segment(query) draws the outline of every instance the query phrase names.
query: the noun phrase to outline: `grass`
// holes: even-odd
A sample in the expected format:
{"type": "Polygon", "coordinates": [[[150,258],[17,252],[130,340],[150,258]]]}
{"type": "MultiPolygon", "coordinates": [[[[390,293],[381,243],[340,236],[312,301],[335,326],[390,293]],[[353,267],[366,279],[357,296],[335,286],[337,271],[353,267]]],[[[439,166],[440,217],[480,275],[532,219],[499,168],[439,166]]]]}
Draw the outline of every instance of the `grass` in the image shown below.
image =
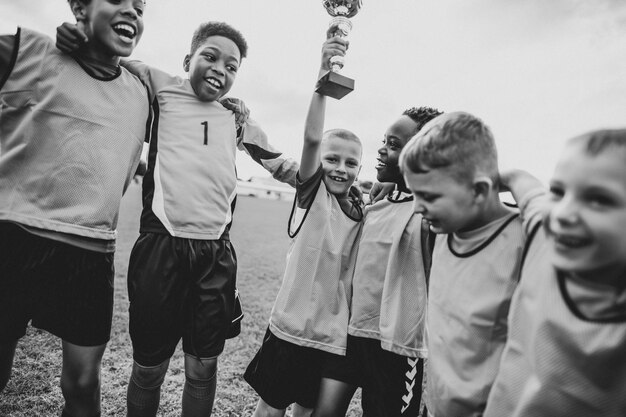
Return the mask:
{"type": "MultiPolygon", "coordinates": [[[[286,252],[289,245],[286,229],[290,203],[283,201],[239,197],[231,237],[238,256],[238,285],[243,304],[245,316],[240,337],[227,341],[224,354],[220,357],[217,394],[213,413],[214,417],[235,417],[252,415],[257,399],[255,392],[241,379],[245,368],[260,345],[275,296],[280,286],[286,252]]],[[[63,404],[59,383],[61,371],[61,345],[59,340],[45,332],[29,327],[26,336],[19,341],[14,363],[12,379],[0,396],[0,416],[15,417],[37,416],[42,417],[59,415],[63,404]]],[[[119,235],[116,259],[115,298],[112,334],[102,362],[102,416],[124,416],[127,383],[132,365],[132,349],[127,329],[128,317],[128,301],[126,287],[126,274],[130,250],[138,234],[138,224],[140,209],[140,186],[133,183],[123,201],[118,227],[119,235]]],[[[180,403],[184,381],[184,367],[180,345],[172,360],[162,389],[159,416],[180,416],[180,403]]],[[[347,415],[352,417],[361,415],[357,394],[347,415]]]]}

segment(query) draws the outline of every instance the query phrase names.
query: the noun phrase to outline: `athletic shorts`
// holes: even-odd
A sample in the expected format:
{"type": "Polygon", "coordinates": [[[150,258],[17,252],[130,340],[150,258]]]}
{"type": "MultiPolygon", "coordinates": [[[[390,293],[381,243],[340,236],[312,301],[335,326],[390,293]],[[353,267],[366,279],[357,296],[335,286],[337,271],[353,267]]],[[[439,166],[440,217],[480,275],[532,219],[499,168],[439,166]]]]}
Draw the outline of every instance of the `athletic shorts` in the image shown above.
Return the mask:
{"type": "Polygon", "coordinates": [[[33,326],[47,331],[63,340],[79,346],[98,346],[107,343],[110,337],[114,294],[114,254],[95,252],[32,234],[16,224],[0,221],[0,341],[6,342],[17,340],[25,334],[28,322],[32,320],[33,326]]]}
{"type": "Polygon", "coordinates": [[[296,403],[305,408],[314,408],[316,404],[319,393],[322,371],[329,359],[337,355],[316,349],[297,345],[283,340],[277,337],[268,328],[261,347],[248,366],[244,374],[244,378],[263,400],[272,407],[278,409],[286,409],[291,403],[296,403]]]}
{"type": "Polygon", "coordinates": [[[236,289],[236,256],[230,240],[199,240],[175,237],[158,233],[142,233],[132,249],[129,263],[128,282],[130,329],[134,360],[142,366],[156,366],[172,356],[178,343],[182,337],[184,352],[200,359],[214,358],[222,353],[227,338],[236,336],[239,332],[239,321],[242,316],[236,289]]]}
{"type": "Polygon", "coordinates": [[[348,335],[346,356],[334,356],[324,369],[322,377],[341,381],[362,388],[362,408],[364,417],[417,417],[420,413],[423,375],[423,359],[417,358],[410,358],[387,351],[382,348],[379,340],[352,336],[348,335]]]}

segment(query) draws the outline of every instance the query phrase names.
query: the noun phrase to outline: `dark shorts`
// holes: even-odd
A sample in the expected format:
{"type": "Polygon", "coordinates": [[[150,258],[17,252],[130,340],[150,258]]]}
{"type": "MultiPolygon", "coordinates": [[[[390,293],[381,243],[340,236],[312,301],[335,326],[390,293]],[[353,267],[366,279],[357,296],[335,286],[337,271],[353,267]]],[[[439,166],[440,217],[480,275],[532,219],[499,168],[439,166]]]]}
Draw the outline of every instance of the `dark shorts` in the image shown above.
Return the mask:
{"type": "Polygon", "coordinates": [[[248,366],[244,374],[244,378],[263,400],[272,407],[278,409],[286,409],[291,403],[296,403],[305,408],[314,408],[318,397],[322,371],[329,359],[336,355],[316,349],[297,345],[278,338],[268,328],[261,347],[248,366]]]}
{"type": "Polygon", "coordinates": [[[79,346],[97,346],[107,343],[110,337],[113,307],[114,287],[114,253],[101,253],[83,249],[68,244],[37,236],[12,223],[0,222],[0,342],[14,341],[24,336],[28,322],[32,320],[33,326],[47,331],[63,340],[79,346]]]}
{"type": "Polygon", "coordinates": [[[236,336],[239,332],[239,322],[242,316],[236,289],[236,256],[230,240],[199,240],[173,237],[169,235],[156,233],[142,233],[133,247],[129,261],[128,282],[130,329],[134,360],[144,366],[155,366],[170,358],[182,337],[183,351],[200,359],[214,358],[222,353],[227,338],[236,336]]]}
{"type": "Polygon", "coordinates": [[[334,356],[323,370],[323,377],[340,381],[362,388],[362,402],[363,416],[390,417],[417,417],[420,413],[423,375],[423,359],[405,357],[382,349],[380,340],[352,336],[348,335],[347,353],[345,357],[334,356]]]}

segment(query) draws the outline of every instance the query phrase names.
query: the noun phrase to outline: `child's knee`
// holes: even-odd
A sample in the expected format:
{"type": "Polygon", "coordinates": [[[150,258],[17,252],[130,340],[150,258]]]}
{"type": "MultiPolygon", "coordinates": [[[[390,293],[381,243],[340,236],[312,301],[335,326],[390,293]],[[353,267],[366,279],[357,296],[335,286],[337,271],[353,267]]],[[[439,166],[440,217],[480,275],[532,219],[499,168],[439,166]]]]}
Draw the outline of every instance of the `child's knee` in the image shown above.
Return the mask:
{"type": "Polygon", "coordinates": [[[60,385],[63,395],[66,399],[75,398],[96,398],[99,396],[100,388],[100,378],[98,374],[88,373],[86,372],[78,375],[75,374],[71,376],[65,375],[61,379],[60,385]]]}
{"type": "Polygon", "coordinates": [[[133,365],[131,377],[134,383],[141,388],[148,389],[155,388],[161,386],[164,380],[169,364],[169,359],[160,364],[153,366],[143,366],[133,361],[133,365]]]}
{"type": "Polygon", "coordinates": [[[207,380],[211,379],[215,377],[217,372],[218,358],[198,359],[190,355],[185,355],[185,374],[193,379],[203,380],[207,380]]]}

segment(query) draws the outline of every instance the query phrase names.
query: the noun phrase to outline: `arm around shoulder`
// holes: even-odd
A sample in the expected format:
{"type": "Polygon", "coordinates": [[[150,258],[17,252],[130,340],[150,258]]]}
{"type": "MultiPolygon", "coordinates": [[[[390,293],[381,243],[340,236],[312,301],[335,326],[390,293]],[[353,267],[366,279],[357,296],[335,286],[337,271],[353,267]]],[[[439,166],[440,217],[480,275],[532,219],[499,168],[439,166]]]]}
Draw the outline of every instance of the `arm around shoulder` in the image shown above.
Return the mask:
{"type": "Polygon", "coordinates": [[[533,228],[536,223],[541,221],[546,211],[549,207],[549,195],[544,185],[535,177],[526,171],[518,169],[512,169],[501,172],[500,177],[501,183],[504,189],[510,191],[518,205],[520,209],[524,223],[524,229],[528,232],[533,228]]]}

